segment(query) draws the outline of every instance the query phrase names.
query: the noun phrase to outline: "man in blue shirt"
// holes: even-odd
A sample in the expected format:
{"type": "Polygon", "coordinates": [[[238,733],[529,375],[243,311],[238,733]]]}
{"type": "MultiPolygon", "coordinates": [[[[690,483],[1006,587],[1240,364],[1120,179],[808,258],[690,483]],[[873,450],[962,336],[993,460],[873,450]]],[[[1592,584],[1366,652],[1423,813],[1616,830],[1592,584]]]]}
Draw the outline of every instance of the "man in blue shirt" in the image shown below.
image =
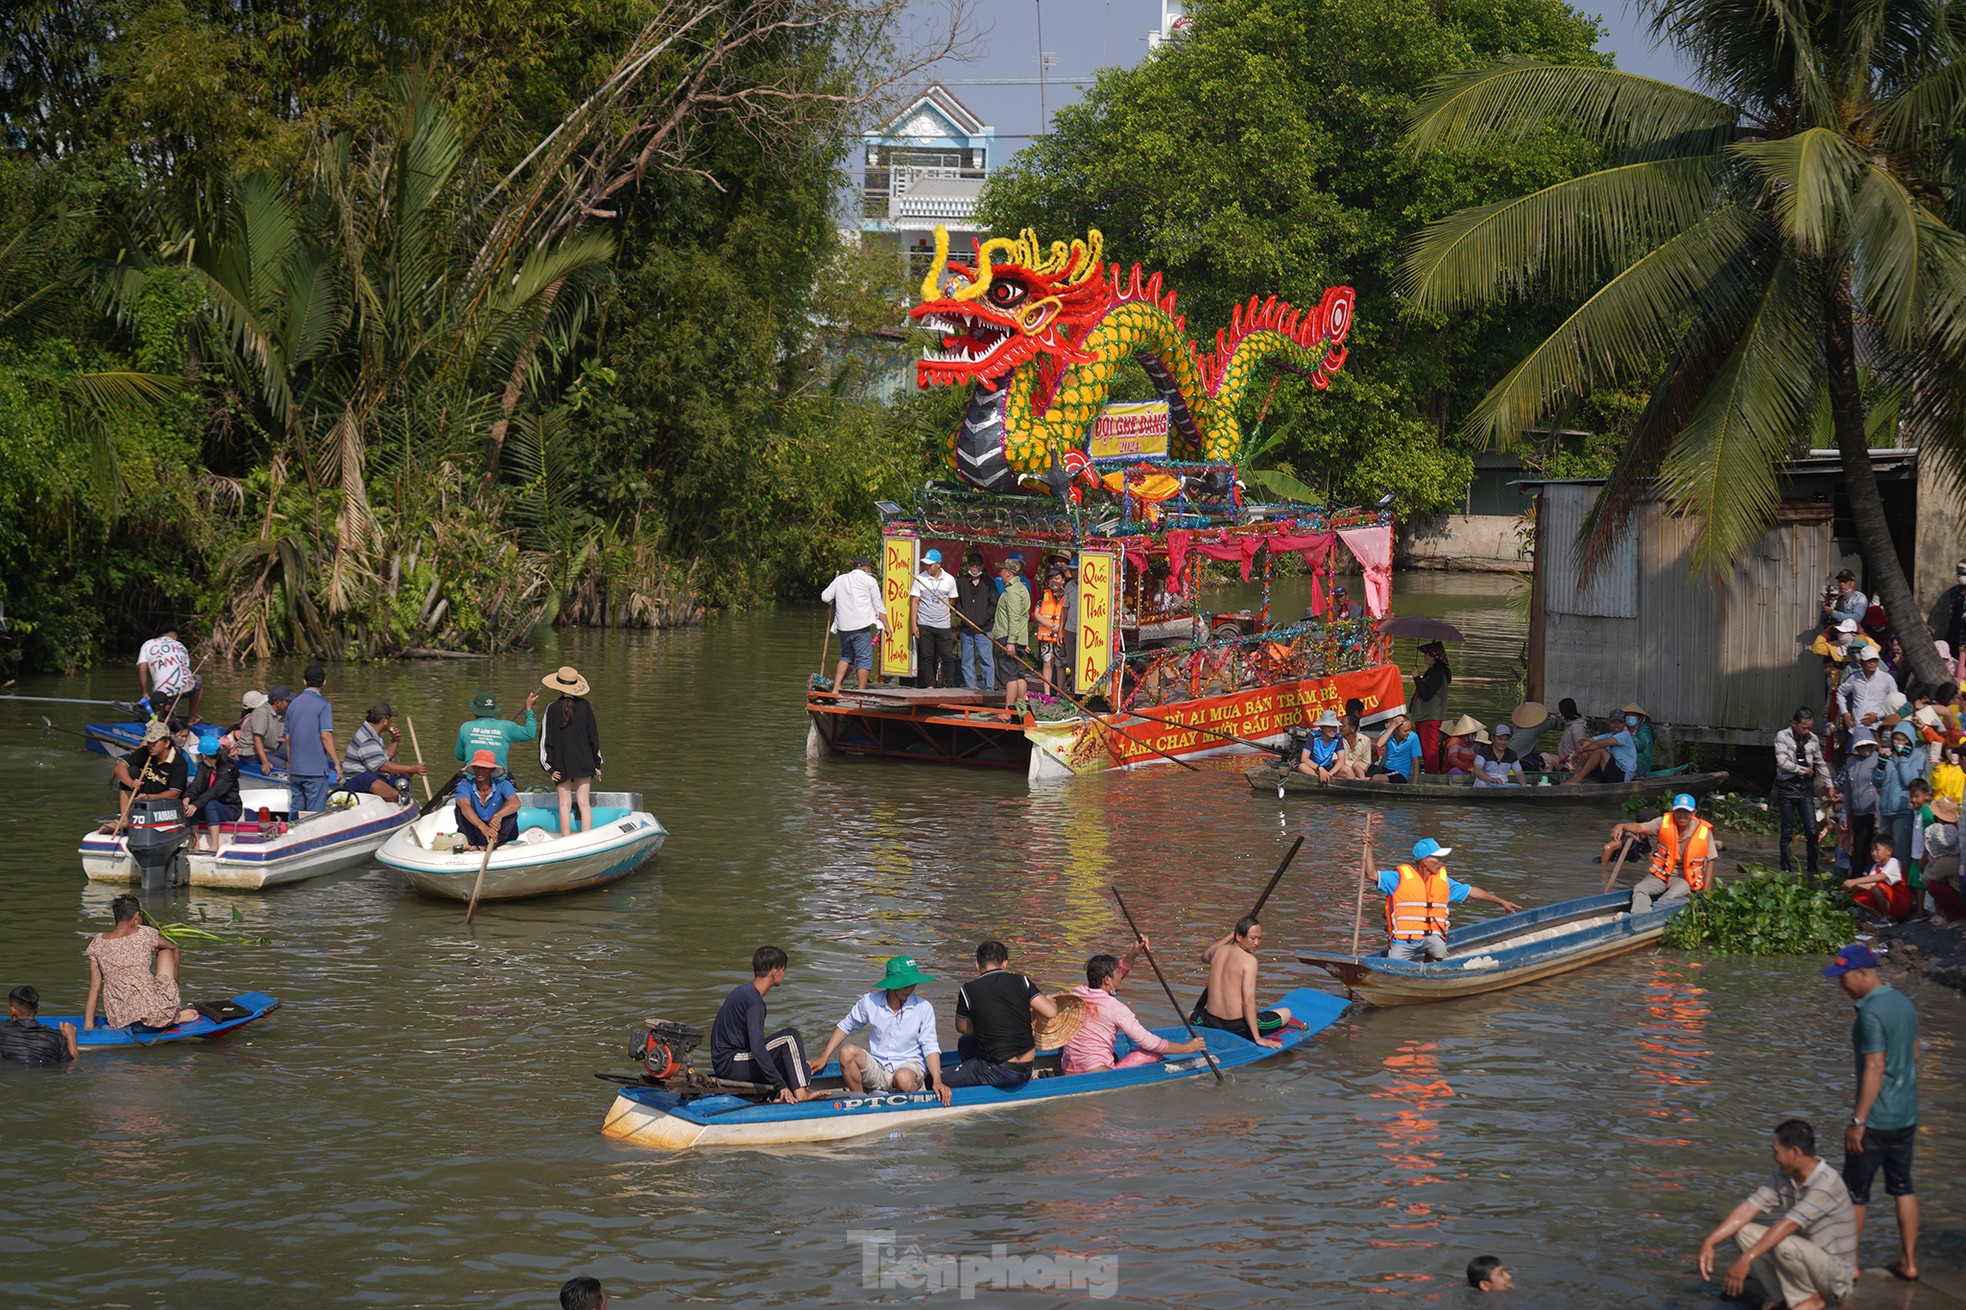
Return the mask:
{"type": "Polygon", "coordinates": [[[1887,1194],[1894,1198],[1900,1238],[1900,1259],[1886,1269],[1900,1280],[1913,1281],[1918,1277],[1915,1250],[1920,1215],[1911,1173],[1918,1118],[1917,1085],[1918,1018],[1910,999],[1881,980],[1874,951],[1860,943],[1841,949],[1823,975],[1834,978],[1857,1006],[1852,1031],[1858,1085],[1854,1108],[1845,1136],[1844,1180],[1855,1208],[1856,1235],[1860,1241],[1872,1182],[1881,1167],[1887,1194]]]}
{"type": "Polygon", "coordinates": [[[1579,746],[1573,757],[1573,771],[1565,784],[1630,781],[1635,775],[1638,760],[1637,747],[1628,722],[1621,716],[1611,721],[1609,732],[1588,738],[1579,746]]]}
{"type": "Polygon", "coordinates": [[[1441,846],[1434,838],[1422,838],[1412,849],[1412,862],[1400,865],[1396,870],[1379,870],[1374,877],[1377,888],[1386,898],[1385,908],[1389,937],[1387,956],[1393,960],[1441,960],[1447,957],[1446,935],[1449,929],[1449,905],[1472,898],[1501,906],[1508,914],[1520,911],[1520,906],[1477,887],[1450,878],[1446,871],[1446,858],[1453,848],[1441,846]]]}
{"type": "Polygon", "coordinates": [[[933,1004],[915,994],[917,986],[934,978],[919,971],[913,957],[891,957],[877,989],[864,994],[836,1026],[822,1054],[808,1063],[811,1074],[821,1074],[836,1050],[840,1050],[842,1075],[849,1092],[917,1092],[927,1084],[947,1106],[952,1092],[943,1079],[939,1058],[940,1050],[933,1004]],[[864,1028],[870,1031],[867,1049],[845,1044],[846,1037],[864,1028]]]}
{"type": "Polygon", "coordinates": [[[304,813],[325,810],[339,755],[333,737],[332,707],[320,690],[325,682],[325,667],[315,663],[304,670],[304,690],[288,704],[285,719],[288,748],[290,812],[295,819],[304,813]]]}
{"type": "Polygon", "coordinates": [[[1412,731],[1410,721],[1406,715],[1399,715],[1393,720],[1391,730],[1380,741],[1380,762],[1369,772],[1371,776],[1384,776],[1387,780],[1406,783],[1414,782],[1423,754],[1423,746],[1420,737],[1412,731]]]}
{"type": "Polygon", "coordinates": [[[471,782],[459,788],[456,801],[457,831],[466,838],[466,850],[483,850],[489,842],[496,845],[517,841],[517,818],[520,803],[516,787],[503,773],[494,752],[481,748],[470,761],[471,782]]]}

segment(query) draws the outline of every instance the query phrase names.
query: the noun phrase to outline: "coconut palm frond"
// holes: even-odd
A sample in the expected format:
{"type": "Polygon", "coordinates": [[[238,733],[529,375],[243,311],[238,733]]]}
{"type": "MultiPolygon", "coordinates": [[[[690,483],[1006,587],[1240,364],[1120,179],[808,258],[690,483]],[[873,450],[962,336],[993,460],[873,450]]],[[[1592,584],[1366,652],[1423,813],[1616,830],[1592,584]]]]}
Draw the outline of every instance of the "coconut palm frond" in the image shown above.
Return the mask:
{"type": "Polygon", "coordinates": [[[1682,151],[1710,149],[1735,137],[1740,115],[1732,105],[1673,84],[1610,68],[1576,65],[1553,65],[1513,58],[1490,67],[1454,73],[1437,80],[1415,108],[1410,123],[1409,145],[1420,151],[1456,146],[1477,146],[1486,137],[1520,140],[1559,120],[1603,146],[1616,150],[1669,141],[1682,151]]]}
{"type": "Polygon", "coordinates": [[[1542,288],[1569,295],[1581,294],[1649,249],[1681,233],[1710,212],[1725,166],[1721,159],[1709,155],[1631,163],[1583,175],[1522,196],[1464,210],[1428,226],[1410,245],[1403,272],[1403,291],[1420,310],[1451,311],[1542,288]]]}

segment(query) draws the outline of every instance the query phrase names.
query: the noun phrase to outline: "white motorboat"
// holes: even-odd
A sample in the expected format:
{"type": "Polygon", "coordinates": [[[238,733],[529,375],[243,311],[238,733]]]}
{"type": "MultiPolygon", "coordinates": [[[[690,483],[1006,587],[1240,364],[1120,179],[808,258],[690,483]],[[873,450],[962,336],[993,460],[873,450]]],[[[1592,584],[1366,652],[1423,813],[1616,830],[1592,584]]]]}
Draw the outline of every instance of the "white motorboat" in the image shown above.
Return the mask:
{"type": "Polygon", "coordinates": [[[488,863],[483,852],[464,850],[454,804],[448,804],[404,827],[385,843],[375,858],[387,867],[401,871],[416,890],[454,900],[469,900],[481,867],[485,868],[481,900],[517,899],[589,888],[625,877],[654,855],[668,835],[658,819],[643,809],[639,792],[593,792],[594,822],[591,831],[578,829],[569,836],[560,836],[557,792],[536,790],[521,793],[517,841],[493,849],[488,863]]]}
{"type": "MultiPolygon", "coordinates": [[[[212,828],[215,850],[184,849],[181,873],[193,886],[253,890],[299,881],[344,869],[364,862],[395,832],[410,824],[418,810],[412,801],[391,802],[371,794],[335,793],[327,810],[289,822],[285,817],[285,788],[261,796],[257,789],[241,789],[246,803],[241,821],[212,828]]],[[[134,881],[139,872],[124,837],[91,830],[81,839],[80,850],[84,872],[94,881],[123,882],[134,881]]]]}

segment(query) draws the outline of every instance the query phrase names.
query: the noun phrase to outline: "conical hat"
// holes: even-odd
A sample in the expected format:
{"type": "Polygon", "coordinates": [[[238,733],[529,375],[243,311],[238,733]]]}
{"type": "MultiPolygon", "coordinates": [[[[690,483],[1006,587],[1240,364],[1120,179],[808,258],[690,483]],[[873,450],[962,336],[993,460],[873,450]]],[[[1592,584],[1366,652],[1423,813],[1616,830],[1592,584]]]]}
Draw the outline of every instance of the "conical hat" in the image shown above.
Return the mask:
{"type": "Polygon", "coordinates": [[[1469,715],[1464,714],[1442,729],[1443,735],[1452,737],[1459,736],[1470,736],[1483,729],[1481,723],[1469,715]]]}
{"type": "Polygon", "coordinates": [[[1057,1005],[1057,1017],[1046,1021],[1034,1030],[1035,1047],[1039,1050],[1049,1050],[1061,1048],[1079,1033],[1089,1015],[1084,1001],[1068,992],[1052,994],[1051,999],[1057,1005]]]}
{"type": "Polygon", "coordinates": [[[1509,718],[1515,727],[1526,730],[1542,727],[1549,720],[1549,710],[1541,702],[1525,701],[1514,709],[1509,718]]]}

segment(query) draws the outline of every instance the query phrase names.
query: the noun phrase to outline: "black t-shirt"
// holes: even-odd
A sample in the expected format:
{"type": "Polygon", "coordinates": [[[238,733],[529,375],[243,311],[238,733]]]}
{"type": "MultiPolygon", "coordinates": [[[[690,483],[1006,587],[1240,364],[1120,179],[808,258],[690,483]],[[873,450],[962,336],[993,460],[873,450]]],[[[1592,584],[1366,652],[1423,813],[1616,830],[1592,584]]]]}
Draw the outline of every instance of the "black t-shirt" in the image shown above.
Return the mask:
{"type": "Polygon", "coordinates": [[[733,988],[719,1008],[711,1029],[712,1071],[719,1077],[730,1078],[739,1071],[748,1079],[763,1079],[780,1088],[785,1085],[777,1066],[764,1049],[767,1008],[765,1001],[751,982],[733,988]],[[750,1068],[733,1072],[731,1059],[741,1053],[750,1055],[750,1068]]]}
{"type": "Polygon", "coordinates": [[[188,784],[188,767],[184,751],[173,747],[170,760],[158,762],[150,761],[148,748],[140,747],[124,756],[124,763],[131,780],[142,779],[136,793],[141,796],[175,790],[182,796],[188,784]],[[150,764],[149,776],[145,778],[143,774],[146,763],[150,764]]]}
{"type": "Polygon", "coordinates": [[[1001,969],[983,974],[966,984],[959,992],[955,1015],[971,1020],[974,1038],[982,1058],[999,1063],[1021,1055],[1035,1047],[1029,1001],[1044,994],[1028,976],[1001,969]]]}
{"type": "Polygon", "coordinates": [[[0,1060],[9,1060],[28,1065],[50,1065],[65,1062],[71,1058],[65,1041],[59,1031],[32,1019],[22,1020],[10,1018],[0,1023],[0,1060]]]}

